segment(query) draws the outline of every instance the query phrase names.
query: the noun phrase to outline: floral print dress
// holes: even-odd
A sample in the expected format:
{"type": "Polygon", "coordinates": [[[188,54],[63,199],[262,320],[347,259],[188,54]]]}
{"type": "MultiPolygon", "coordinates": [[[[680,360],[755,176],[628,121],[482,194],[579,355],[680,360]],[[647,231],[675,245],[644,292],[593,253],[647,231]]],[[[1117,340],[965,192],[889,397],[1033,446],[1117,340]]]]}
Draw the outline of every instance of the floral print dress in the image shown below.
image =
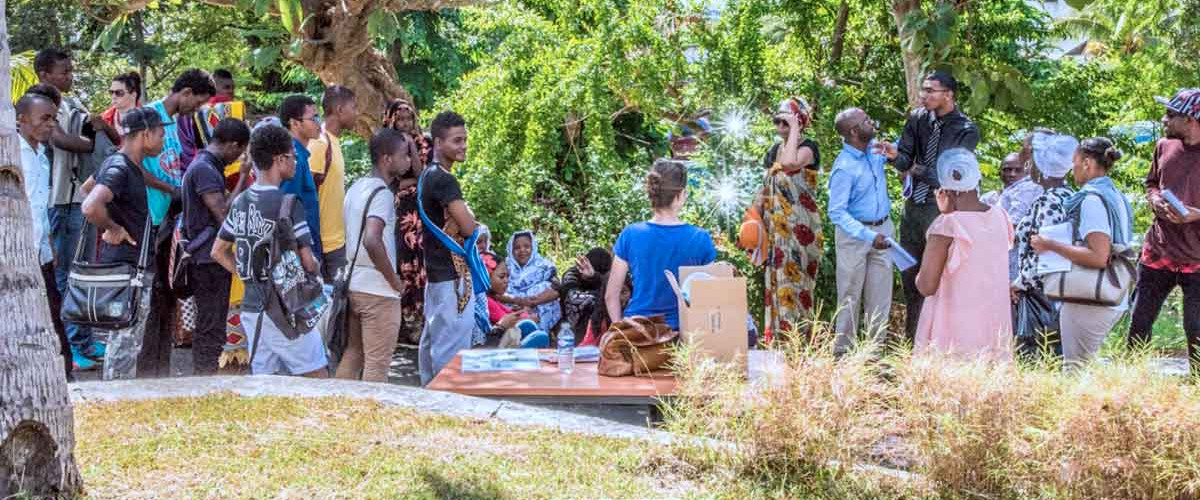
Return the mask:
{"type": "Polygon", "coordinates": [[[814,304],[813,296],[822,248],[821,216],[814,196],[806,179],[805,171],[787,172],[777,163],[768,171],[762,196],[763,216],[767,226],[769,246],[765,273],[766,328],[774,334],[786,336],[795,332],[810,315],[814,304]]]}
{"type": "Polygon", "coordinates": [[[1037,274],[1038,254],[1029,244],[1031,236],[1038,234],[1041,227],[1063,223],[1069,220],[1064,208],[1064,203],[1074,192],[1069,187],[1059,186],[1046,191],[1034,201],[1028,212],[1027,216],[1018,223],[1016,227],[1014,245],[1018,253],[1018,274],[1016,280],[1016,284],[1019,289],[1040,291],[1043,286],[1042,278],[1037,274]]]}

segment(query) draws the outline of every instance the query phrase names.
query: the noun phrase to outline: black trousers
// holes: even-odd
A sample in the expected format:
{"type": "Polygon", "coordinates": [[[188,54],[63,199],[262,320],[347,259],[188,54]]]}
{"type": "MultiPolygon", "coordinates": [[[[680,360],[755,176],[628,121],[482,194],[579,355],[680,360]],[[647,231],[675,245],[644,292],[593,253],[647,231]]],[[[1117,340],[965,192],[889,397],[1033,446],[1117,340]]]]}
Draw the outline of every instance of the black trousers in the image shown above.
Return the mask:
{"type": "Polygon", "coordinates": [[[41,266],[41,273],[46,289],[52,324],[60,342],[61,351],[64,361],[65,374],[68,381],[73,381],[73,358],[64,324],[61,319],[62,297],[56,285],[54,263],[48,263],[41,266]]]}
{"type": "Polygon", "coordinates": [[[917,260],[917,264],[901,273],[903,291],[905,296],[906,312],[905,334],[908,341],[913,342],[924,300],[924,296],[918,291],[915,281],[921,266],[921,262],[926,244],[926,232],[933,221],[940,213],[932,193],[925,204],[915,204],[910,200],[906,201],[900,227],[900,245],[917,260]]]}
{"type": "Polygon", "coordinates": [[[156,249],[154,261],[154,269],[162,271],[154,273],[151,294],[150,309],[143,339],[143,344],[137,360],[137,377],[142,378],[162,378],[171,376],[170,367],[170,359],[174,344],[172,332],[177,312],[177,300],[171,292],[168,284],[169,274],[170,237],[164,243],[160,243],[156,249]]]}
{"type": "Polygon", "coordinates": [[[1153,326],[1165,301],[1170,293],[1177,285],[1182,289],[1184,302],[1183,319],[1183,326],[1187,339],[1187,350],[1193,373],[1200,373],[1200,273],[1180,273],[1164,270],[1153,269],[1139,264],[1139,273],[1133,307],[1129,337],[1130,347],[1142,347],[1150,342],[1153,326]]]}
{"type": "Polygon", "coordinates": [[[217,263],[199,263],[190,266],[190,277],[194,293],[193,297],[196,304],[196,316],[192,347],[194,374],[199,375],[211,375],[217,373],[219,360],[226,338],[226,323],[228,315],[231,279],[231,274],[217,263]]]}

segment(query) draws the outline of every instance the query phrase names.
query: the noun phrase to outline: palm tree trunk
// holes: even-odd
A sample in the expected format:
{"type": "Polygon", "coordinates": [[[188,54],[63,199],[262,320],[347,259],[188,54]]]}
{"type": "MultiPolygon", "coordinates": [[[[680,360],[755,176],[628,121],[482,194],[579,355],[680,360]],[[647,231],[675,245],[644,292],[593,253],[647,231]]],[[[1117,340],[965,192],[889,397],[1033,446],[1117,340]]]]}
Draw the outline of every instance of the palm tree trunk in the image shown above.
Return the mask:
{"type": "Polygon", "coordinates": [[[5,319],[0,322],[0,498],[35,496],[74,496],[81,490],[81,480],[74,458],[73,410],[69,398],[58,337],[53,332],[47,296],[37,260],[36,246],[29,236],[32,232],[30,206],[25,196],[14,110],[11,98],[11,68],[8,41],[5,0],[0,0],[0,311],[5,311],[5,319]]]}

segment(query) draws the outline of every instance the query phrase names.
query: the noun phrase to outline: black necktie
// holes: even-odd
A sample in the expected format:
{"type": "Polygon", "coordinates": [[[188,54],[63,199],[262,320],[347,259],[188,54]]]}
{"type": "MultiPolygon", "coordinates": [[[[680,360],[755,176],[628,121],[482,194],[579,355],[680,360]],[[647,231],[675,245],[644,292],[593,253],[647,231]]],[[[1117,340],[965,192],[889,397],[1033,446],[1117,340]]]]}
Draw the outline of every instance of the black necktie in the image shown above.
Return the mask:
{"type": "MultiPolygon", "coordinates": [[[[926,144],[924,158],[924,165],[926,169],[935,169],[940,147],[940,139],[942,123],[941,119],[934,119],[932,123],[930,135],[926,144]]],[[[913,201],[919,204],[926,202],[929,192],[929,185],[919,179],[914,179],[912,197],[913,201]]]]}

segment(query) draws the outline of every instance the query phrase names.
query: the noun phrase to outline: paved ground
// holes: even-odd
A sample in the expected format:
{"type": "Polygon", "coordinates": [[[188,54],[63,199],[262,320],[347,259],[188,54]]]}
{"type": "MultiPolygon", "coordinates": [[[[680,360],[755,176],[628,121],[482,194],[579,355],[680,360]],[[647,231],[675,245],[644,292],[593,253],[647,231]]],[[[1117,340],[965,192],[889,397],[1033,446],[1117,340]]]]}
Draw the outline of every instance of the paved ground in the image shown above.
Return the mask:
{"type": "MultiPolygon", "coordinates": [[[[640,406],[610,405],[601,406],[593,405],[534,405],[536,406],[604,419],[618,423],[645,426],[650,416],[646,407],[640,406]]],[[[392,360],[389,382],[397,386],[416,387],[420,386],[417,368],[417,350],[416,345],[400,344],[392,360]]],[[[175,348],[171,358],[173,377],[189,377],[193,374],[191,350],[187,348],[175,348]]],[[[76,372],[77,381],[96,381],[100,379],[100,370],[76,372]]]]}

